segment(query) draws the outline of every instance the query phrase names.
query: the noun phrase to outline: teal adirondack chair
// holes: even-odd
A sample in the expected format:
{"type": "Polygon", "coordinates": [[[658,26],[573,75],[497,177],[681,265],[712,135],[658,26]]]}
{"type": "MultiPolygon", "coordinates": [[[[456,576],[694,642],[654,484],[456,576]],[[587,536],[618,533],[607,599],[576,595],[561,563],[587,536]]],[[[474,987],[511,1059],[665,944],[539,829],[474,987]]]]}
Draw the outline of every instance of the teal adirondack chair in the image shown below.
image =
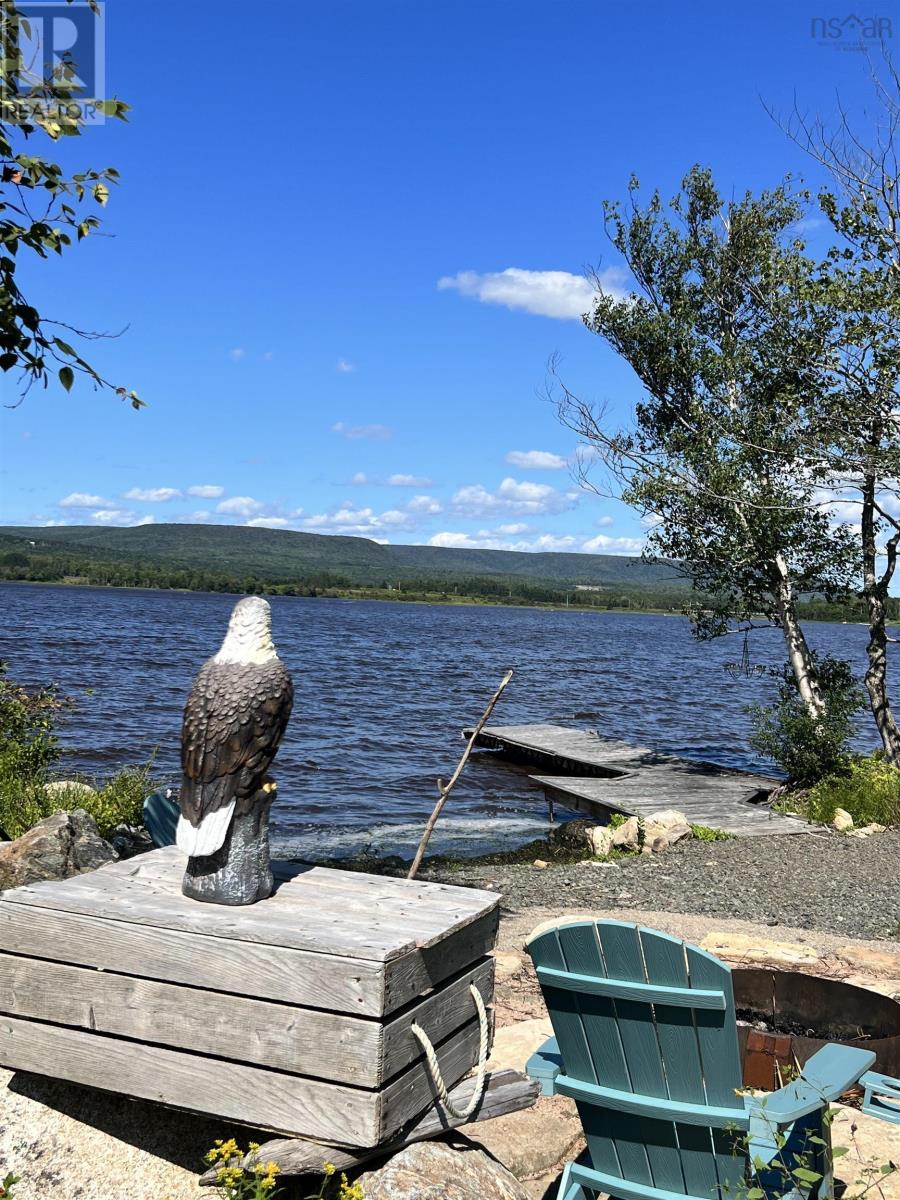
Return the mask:
{"type": "Polygon", "coordinates": [[[824,1200],[833,1195],[829,1125],[824,1119],[829,1103],[860,1079],[876,1059],[873,1052],[830,1044],[809,1060],[800,1078],[778,1091],[760,1098],[740,1094],[742,1079],[730,969],[708,953],[662,933],[619,921],[603,920],[562,924],[536,935],[528,944],[556,1036],[531,1058],[525,1071],[540,1082],[545,1094],[561,1094],[575,1099],[587,1142],[589,1162],[569,1163],[563,1176],[557,1200],[592,1200],[600,1192],[619,1200],[722,1200],[726,1198],[824,1200]]]}

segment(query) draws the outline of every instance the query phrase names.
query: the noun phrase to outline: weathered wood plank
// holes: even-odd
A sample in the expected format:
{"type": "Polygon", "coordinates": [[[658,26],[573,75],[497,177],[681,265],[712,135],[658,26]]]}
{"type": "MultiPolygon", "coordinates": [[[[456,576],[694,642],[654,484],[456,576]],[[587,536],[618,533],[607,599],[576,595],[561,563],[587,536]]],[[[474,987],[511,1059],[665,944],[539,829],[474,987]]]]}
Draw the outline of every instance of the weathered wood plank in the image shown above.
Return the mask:
{"type": "Polygon", "coordinates": [[[183,859],[161,849],[145,856],[146,860],[127,870],[120,863],[71,880],[36,884],[4,893],[2,903],[19,904],[209,936],[384,962],[436,941],[452,941],[454,935],[499,905],[497,894],[418,882],[411,891],[403,880],[364,876],[354,883],[354,874],[317,868],[300,873],[279,887],[273,897],[254,908],[237,911],[217,906],[202,906],[180,895],[183,859]]]}
{"type": "Polygon", "coordinates": [[[12,1016],[51,1022],[249,1063],[361,1087],[375,1087],[404,1069],[420,1055],[420,1047],[408,1030],[411,1022],[416,1021],[436,1043],[470,1020],[473,1010],[468,988],[474,984],[490,1004],[493,981],[493,959],[487,959],[383,1026],[376,1020],[276,1003],[0,953],[0,1011],[12,1016]]]}
{"type": "Polygon", "coordinates": [[[409,1030],[413,1021],[420,1026],[434,1044],[446,1037],[451,1031],[470,1019],[476,1011],[470,989],[474,984],[488,1008],[492,1003],[494,979],[494,958],[488,958],[473,970],[466,971],[451,983],[442,985],[439,991],[410,1008],[406,1008],[384,1026],[383,1044],[380,1048],[384,1061],[378,1082],[392,1078],[420,1054],[421,1046],[409,1030]]]}
{"type": "Polygon", "coordinates": [[[384,1012],[391,1012],[438,985],[443,980],[475,962],[494,948],[499,924],[499,908],[495,908],[460,931],[456,937],[445,942],[435,941],[401,958],[392,960],[385,965],[384,1012]]]}
{"type": "MultiPolygon", "coordinates": [[[[429,1101],[431,1086],[424,1061],[414,1065],[384,1091],[370,1091],[263,1069],[242,1063],[206,1059],[180,1051],[2,1015],[0,1019],[0,1064],[10,1069],[44,1074],[52,1062],[54,1077],[202,1113],[208,1113],[253,1126],[342,1145],[375,1146],[393,1136],[402,1125],[420,1114],[429,1101]]],[[[478,1053],[478,1021],[455,1032],[437,1050],[448,1083],[454,1083],[471,1067],[478,1053]]]]}
{"type": "MultiPolygon", "coordinates": [[[[256,1156],[247,1156],[244,1160],[245,1167],[251,1168],[254,1161],[276,1162],[284,1177],[321,1172],[324,1162],[329,1161],[340,1171],[348,1171],[378,1157],[395,1153],[407,1145],[432,1138],[446,1132],[531,1107],[536,1103],[541,1085],[513,1070],[505,1069],[488,1075],[482,1100],[470,1118],[450,1117],[440,1104],[435,1104],[416,1122],[401,1132],[396,1139],[383,1145],[368,1149],[346,1150],[303,1139],[276,1139],[262,1144],[256,1156]]],[[[450,1093],[451,1102],[457,1107],[464,1107],[470,1100],[475,1084],[474,1077],[461,1081],[450,1093]]],[[[200,1186],[215,1186],[217,1170],[212,1167],[199,1180],[200,1186]]]]}
{"type": "Polygon", "coordinates": [[[392,1013],[483,957],[494,945],[500,916],[496,908],[462,930],[446,947],[439,943],[382,963],[302,951],[121,922],[8,902],[0,899],[0,950],[121,973],[298,1005],[374,1017],[392,1013]]]}
{"type": "MultiPolygon", "coordinates": [[[[409,987],[395,987],[384,1009],[385,985],[390,972],[385,965],[246,942],[235,942],[146,926],[140,926],[0,901],[0,945],[5,951],[145,977],[308,1006],[376,1017],[410,1000],[409,987]]],[[[404,978],[412,974],[404,959],[399,960],[404,978]]]]}

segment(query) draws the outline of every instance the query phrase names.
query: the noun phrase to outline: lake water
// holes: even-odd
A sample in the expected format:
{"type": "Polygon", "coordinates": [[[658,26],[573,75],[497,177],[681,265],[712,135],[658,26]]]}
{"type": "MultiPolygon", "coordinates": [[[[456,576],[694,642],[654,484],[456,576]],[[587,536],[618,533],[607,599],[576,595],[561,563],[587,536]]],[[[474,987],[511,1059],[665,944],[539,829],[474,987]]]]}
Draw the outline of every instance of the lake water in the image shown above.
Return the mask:
{"type": "MultiPolygon", "coordinates": [[[[277,597],[272,599],[274,639],[295,680],[295,709],[273,769],[280,786],[272,824],[280,855],[343,855],[368,847],[379,853],[411,854],[436,796],[436,778],[451,773],[462,750],[461,729],[476,720],[508,667],[516,672],[492,719],[496,723],[568,721],[663,750],[743,768],[766,768],[748,747],[745,705],[768,698],[774,686],[768,678],[731,678],[722,665],[741,657],[742,639],[733,636],[698,645],[681,617],[495,607],[458,607],[277,597]]],[[[177,782],[181,711],[194,674],[221,642],[234,596],[8,584],[0,586],[0,657],[9,663],[11,677],[29,685],[56,682],[79,702],[62,727],[66,766],[97,777],[155,754],[159,773],[177,782]]],[[[448,801],[431,849],[466,854],[520,844],[548,828],[542,793],[519,771],[476,754],[448,801]]],[[[808,634],[816,649],[850,658],[862,674],[867,631],[861,626],[809,623],[808,634]]],[[[785,659],[781,632],[768,629],[751,636],[751,662],[777,666],[785,659]]],[[[868,721],[859,745],[876,745],[868,721]]]]}

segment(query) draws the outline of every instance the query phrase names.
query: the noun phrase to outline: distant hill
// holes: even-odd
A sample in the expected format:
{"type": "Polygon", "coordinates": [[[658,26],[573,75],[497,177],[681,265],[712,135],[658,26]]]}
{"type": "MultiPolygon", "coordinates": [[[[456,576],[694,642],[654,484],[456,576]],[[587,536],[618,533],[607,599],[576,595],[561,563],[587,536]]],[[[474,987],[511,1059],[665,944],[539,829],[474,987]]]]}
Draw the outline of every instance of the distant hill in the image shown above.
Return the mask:
{"type": "Polygon", "coordinates": [[[158,524],[129,528],[107,528],[94,526],[40,527],[0,526],[0,555],[67,556],[111,563],[149,563],[191,571],[206,571],[282,583],[326,572],[338,575],[355,584],[377,586],[424,578],[446,582],[476,577],[528,580],[570,589],[579,585],[640,591],[688,588],[674,568],[666,564],[648,564],[635,557],[562,553],[539,553],[401,545],[382,545],[365,538],[233,526],[158,524]]]}

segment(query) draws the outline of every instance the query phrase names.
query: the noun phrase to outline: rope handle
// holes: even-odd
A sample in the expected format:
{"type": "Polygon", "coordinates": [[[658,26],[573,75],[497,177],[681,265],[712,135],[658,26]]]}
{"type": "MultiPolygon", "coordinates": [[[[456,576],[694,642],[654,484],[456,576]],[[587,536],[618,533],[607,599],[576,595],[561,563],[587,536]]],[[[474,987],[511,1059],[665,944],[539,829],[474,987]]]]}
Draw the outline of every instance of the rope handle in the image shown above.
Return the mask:
{"type": "Polygon", "coordinates": [[[464,1121],[470,1117],[482,1099],[487,1077],[486,1066],[488,1055],[489,1023],[483,999],[477,987],[473,983],[470,990],[478,1015],[480,1030],[479,1053],[475,1087],[473,1094],[465,1108],[457,1108],[451,1101],[444,1081],[433,1045],[424,1030],[416,1022],[411,1025],[410,1030],[419,1042],[424,1052],[431,1077],[442,1104],[450,1115],[464,1121]]]}

